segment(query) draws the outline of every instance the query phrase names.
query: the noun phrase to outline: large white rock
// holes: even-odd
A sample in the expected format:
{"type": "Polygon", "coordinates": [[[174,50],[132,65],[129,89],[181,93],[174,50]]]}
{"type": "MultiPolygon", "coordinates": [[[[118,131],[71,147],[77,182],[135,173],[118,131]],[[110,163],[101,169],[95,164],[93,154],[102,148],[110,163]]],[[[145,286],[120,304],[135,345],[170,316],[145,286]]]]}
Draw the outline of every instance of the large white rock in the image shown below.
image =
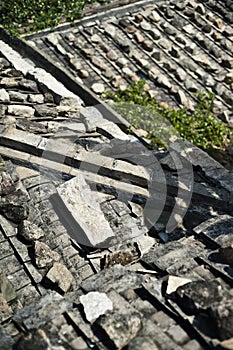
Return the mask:
{"type": "Polygon", "coordinates": [[[176,276],[169,276],[168,279],[168,281],[166,293],[169,294],[170,294],[176,291],[178,287],[182,286],[188,283],[192,282],[192,280],[190,279],[180,277],[176,276]]]}
{"type": "Polygon", "coordinates": [[[73,233],[72,237],[79,243],[94,246],[100,246],[101,243],[104,247],[104,243],[114,237],[114,234],[107,220],[106,220],[98,202],[94,199],[92,191],[81,174],[59,186],[57,190],[60,198],[68,211],[68,214],[65,219],[67,223],[72,222],[76,227],[72,230],[77,232],[75,237],[73,233]],[[80,236],[78,228],[80,226],[87,238],[86,243],[80,236]]]}
{"type": "Polygon", "coordinates": [[[84,308],[85,315],[87,320],[92,323],[93,322],[100,316],[106,313],[106,311],[112,311],[113,309],[113,304],[112,302],[105,293],[95,292],[89,292],[89,293],[80,297],[80,301],[84,308]]]}

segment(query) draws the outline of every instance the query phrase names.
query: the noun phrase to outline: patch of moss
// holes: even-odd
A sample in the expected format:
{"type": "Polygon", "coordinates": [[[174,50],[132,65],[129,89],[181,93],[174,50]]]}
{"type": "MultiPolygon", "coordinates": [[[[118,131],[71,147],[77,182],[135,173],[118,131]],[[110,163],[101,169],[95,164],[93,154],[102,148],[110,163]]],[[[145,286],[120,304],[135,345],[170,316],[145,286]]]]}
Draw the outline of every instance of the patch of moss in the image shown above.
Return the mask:
{"type": "Polygon", "coordinates": [[[149,139],[156,144],[162,147],[166,147],[167,142],[170,136],[178,133],[182,138],[207,151],[215,149],[218,150],[224,150],[232,143],[233,130],[220,120],[215,117],[212,113],[212,107],[214,100],[214,95],[207,91],[199,92],[196,96],[198,101],[195,107],[194,112],[190,113],[184,108],[178,110],[166,107],[160,104],[153,98],[151,98],[147,90],[145,90],[145,79],[134,83],[124,91],[119,90],[113,92],[109,91],[104,93],[104,98],[114,101],[110,106],[127,119],[135,128],[140,128],[146,130],[149,134],[149,139]]]}
{"type": "MultiPolygon", "coordinates": [[[[65,21],[71,21],[80,18],[83,10],[86,5],[96,2],[96,0],[20,0],[22,1],[14,0],[0,0],[0,21],[1,25],[11,32],[14,35],[18,35],[23,32],[32,32],[53,27],[65,21]]],[[[107,3],[109,0],[98,0],[99,3],[107,3]]]]}

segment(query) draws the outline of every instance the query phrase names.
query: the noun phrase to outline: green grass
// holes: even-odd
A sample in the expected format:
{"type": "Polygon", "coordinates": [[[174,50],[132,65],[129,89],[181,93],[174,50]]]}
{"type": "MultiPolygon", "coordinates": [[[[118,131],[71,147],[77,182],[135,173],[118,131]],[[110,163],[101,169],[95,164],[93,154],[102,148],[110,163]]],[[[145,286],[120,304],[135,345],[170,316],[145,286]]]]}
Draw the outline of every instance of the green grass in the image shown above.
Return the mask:
{"type": "MultiPolygon", "coordinates": [[[[96,0],[19,0],[0,0],[0,24],[8,30],[14,35],[18,35],[24,32],[32,32],[55,26],[66,21],[72,21],[81,17],[84,7],[89,4],[96,2],[96,0]]],[[[99,0],[100,3],[107,3],[109,0],[99,0]]]]}
{"type": "Polygon", "coordinates": [[[107,92],[103,95],[105,99],[111,99],[115,102],[111,106],[124,117],[136,128],[140,128],[146,130],[149,134],[149,139],[154,143],[161,147],[166,147],[170,137],[175,134],[186,140],[207,151],[220,150],[226,150],[228,146],[232,143],[233,130],[212,114],[212,107],[214,99],[214,95],[207,91],[199,92],[196,96],[198,101],[196,105],[194,113],[188,113],[186,109],[180,109],[176,110],[171,108],[167,108],[158,103],[155,99],[150,97],[149,92],[144,90],[145,80],[140,80],[132,85],[124,91],[107,92]]]}

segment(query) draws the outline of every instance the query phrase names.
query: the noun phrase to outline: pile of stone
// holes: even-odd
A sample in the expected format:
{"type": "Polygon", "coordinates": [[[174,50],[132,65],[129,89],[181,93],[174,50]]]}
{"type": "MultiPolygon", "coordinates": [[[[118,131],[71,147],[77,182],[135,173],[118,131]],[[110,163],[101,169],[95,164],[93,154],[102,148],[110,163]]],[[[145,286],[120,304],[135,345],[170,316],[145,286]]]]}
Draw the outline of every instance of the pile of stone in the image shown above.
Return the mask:
{"type": "Polygon", "coordinates": [[[233,221],[232,204],[233,178],[232,174],[202,151],[188,143],[173,142],[169,151],[148,150],[139,139],[126,133],[102,114],[100,106],[85,106],[81,98],[75,95],[48,73],[20,55],[4,42],[0,41],[1,52],[0,61],[0,126],[1,130],[0,149],[0,232],[1,236],[0,259],[0,333],[1,350],[49,349],[54,350],[75,349],[142,349],[161,350],[232,349],[233,335],[232,325],[233,243],[232,227],[233,221]]]}

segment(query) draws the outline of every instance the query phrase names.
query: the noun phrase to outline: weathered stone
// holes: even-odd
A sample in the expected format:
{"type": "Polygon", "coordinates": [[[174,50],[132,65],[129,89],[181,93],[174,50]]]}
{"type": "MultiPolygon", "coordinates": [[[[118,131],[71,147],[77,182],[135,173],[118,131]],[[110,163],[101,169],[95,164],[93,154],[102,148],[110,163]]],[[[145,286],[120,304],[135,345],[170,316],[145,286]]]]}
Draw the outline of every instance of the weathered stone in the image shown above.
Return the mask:
{"type": "Polygon", "coordinates": [[[96,130],[97,125],[99,125],[103,123],[104,119],[101,113],[96,107],[91,107],[86,107],[85,108],[81,107],[80,111],[81,117],[83,120],[86,127],[87,131],[92,132],[96,130]]]}
{"type": "Polygon", "coordinates": [[[115,311],[111,318],[106,315],[103,316],[97,321],[102,329],[103,329],[114,344],[117,349],[121,349],[129,343],[138,333],[142,327],[141,322],[139,315],[129,304],[125,302],[123,298],[119,296],[120,295],[113,291],[108,294],[113,303],[113,307],[115,311]]]}
{"type": "Polygon", "coordinates": [[[213,280],[211,281],[206,281],[200,280],[198,281],[194,281],[186,284],[180,287],[176,290],[176,294],[178,298],[178,301],[182,308],[188,313],[194,314],[203,310],[207,310],[215,302],[219,302],[222,300],[224,293],[223,289],[218,281],[213,280]]]}
{"type": "Polygon", "coordinates": [[[159,14],[157,13],[159,12],[154,11],[153,10],[149,16],[149,20],[150,19],[154,22],[159,22],[160,20],[161,19],[159,14]]]}
{"type": "Polygon", "coordinates": [[[38,93],[39,92],[38,87],[36,82],[30,79],[31,80],[27,79],[21,79],[20,78],[19,83],[20,88],[21,88],[27,91],[30,91],[38,93]]]}
{"type": "Polygon", "coordinates": [[[142,46],[145,50],[149,52],[153,51],[153,45],[154,47],[153,42],[154,41],[152,41],[148,39],[147,39],[142,42],[142,46]]]}
{"type": "Polygon", "coordinates": [[[185,80],[187,76],[186,72],[181,68],[178,68],[176,71],[176,76],[178,80],[182,82],[185,81],[185,80]]]}
{"type": "Polygon", "coordinates": [[[55,262],[53,266],[48,272],[46,276],[47,279],[51,282],[58,286],[62,292],[66,293],[71,287],[73,282],[73,277],[69,270],[62,264],[57,262],[55,262]]]}
{"type": "Polygon", "coordinates": [[[147,31],[151,30],[151,26],[149,22],[143,21],[142,21],[140,25],[140,26],[143,30],[147,31]]]}
{"type": "Polygon", "coordinates": [[[130,34],[132,34],[136,32],[136,30],[135,26],[131,25],[129,25],[128,24],[127,29],[130,34]]]}
{"type": "Polygon", "coordinates": [[[105,28],[105,33],[111,37],[114,37],[116,33],[116,27],[112,26],[114,25],[108,24],[105,28]]]}
{"type": "Polygon", "coordinates": [[[15,88],[19,86],[19,80],[18,80],[14,78],[9,77],[5,77],[0,80],[0,85],[7,88],[15,88]]]}
{"type": "Polygon", "coordinates": [[[95,321],[99,316],[104,315],[107,311],[111,311],[113,310],[113,306],[112,302],[107,296],[105,293],[93,292],[89,292],[89,293],[80,297],[80,301],[84,308],[85,316],[86,314],[86,319],[91,323],[95,321]]]}
{"type": "Polygon", "coordinates": [[[222,262],[226,264],[232,265],[233,267],[233,241],[231,246],[223,247],[219,248],[219,256],[222,262]]]}
{"type": "Polygon", "coordinates": [[[230,338],[226,340],[225,340],[220,343],[221,349],[228,350],[233,350],[233,337],[231,338],[230,338]]]}
{"type": "Polygon", "coordinates": [[[131,42],[127,39],[126,39],[119,35],[117,35],[114,37],[114,41],[118,44],[117,45],[121,46],[119,47],[128,54],[130,53],[131,49],[131,42]]]}
{"type": "Polygon", "coordinates": [[[104,84],[100,83],[94,83],[92,86],[92,90],[97,94],[102,94],[105,90],[104,84]]]}
{"type": "Polygon", "coordinates": [[[51,349],[50,344],[49,338],[47,337],[45,332],[41,329],[38,329],[31,332],[21,336],[19,340],[17,342],[15,346],[16,350],[27,350],[34,349],[47,350],[51,349]]]}
{"type": "Polygon", "coordinates": [[[4,89],[0,89],[0,102],[9,102],[10,100],[9,93],[4,89]]]}
{"type": "Polygon", "coordinates": [[[168,279],[166,293],[169,294],[170,294],[176,291],[178,287],[180,287],[186,284],[191,282],[191,280],[189,279],[176,276],[169,276],[168,279]]]}
{"type": "Polygon", "coordinates": [[[0,332],[1,346],[1,350],[8,350],[12,348],[14,342],[11,336],[10,337],[4,329],[3,326],[0,325],[0,332]]]}
{"type": "Polygon", "coordinates": [[[120,19],[118,23],[119,23],[119,24],[122,28],[126,28],[129,24],[130,26],[130,22],[127,18],[123,18],[121,19],[120,19]]]}
{"type": "Polygon", "coordinates": [[[9,93],[10,99],[11,101],[22,102],[26,102],[27,100],[28,95],[26,94],[21,93],[17,91],[10,91],[9,93]]]}
{"type": "Polygon", "coordinates": [[[31,243],[44,237],[44,233],[42,229],[33,223],[27,220],[23,220],[18,227],[18,233],[22,238],[31,243]]]}
{"type": "Polygon", "coordinates": [[[32,299],[25,307],[17,312],[14,316],[14,322],[21,328],[29,330],[38,329],[50,321],[55,319],[65,312],[65,311],[69,311],[72,307],[72,302],[66,299],[59,294],[53,291],[47,291],[47,293],[42,296],[37,297],[32,299]]]}
{"type": "Polygon", "coordinates": [[[36,241],[35,244],[34,250],[35,258],[35,262],[38,268],[50,267],[53,263],[59,261],[61,257],[60,256],[57,252],[53,251],[49,248],[49,246],[42,242],[36,241]]]}
{"type": "Polygon", "coordinates": [[[84,79],[85,79],[89,77],[89,74],[87,70],[81,69],[80,68],[79,75],[80,77],[84,79]]]}
{"type": "Polygon", "coordinates": [[[31,118],[33,117],[35,112],[34,108],[28,106],[18,105],[9,105],[8,108],[8,113],[17,116],[27,118],[31,118]]]}
{"type": "Polygon", "coordinates": [[[127,59],[123,57],[121,57],[117,60],[117,64],[121,67],[123,67],[127,65],[128,63],[127,59]]]}
{"type": "Polygon", "coordinates": [[[35,105],[35,112],[36,116],[43,118],[50,118],[52,119],[58,116],[58,112],[55,107],[51,107],[45,104],[35,105]]]}
{"type": "Polygon", "coordinates": [[[63,202],[67,209],[68,219],[69,224],[73,231],[72,237],[79,243],[89,246],[108,245],[107,241],[111,240],[114,235],[100,208],[99,204],[94,199],[92,193],[83,176],[80,175],[70,180],[57,188],[60,200],[63,202]],[[79,233],[77,229],[77,224],[82,230],[84,234],[79,233]]]}
{"type": "Polygon", "coordinates": [[[222,66],[228,68],[233,69],[233,58],[231,58],[226,57],[222,59],[222,66]]]}
{"type": "Polygon", "coordinates": [[[8,173],[4,172],[1,172],[0,175],[0,195],[7,195],[15,191],[16,189],[16,187],[11,177],[8,173]]]}
{"type": "Polygon", "coordinates": [[[8,304],[6,300],[2,294],[0,292],[0,321],[1,323],[7,320],[13,316],[13,311],[11,307],[8,304]]]}
{"type": "Polygon", "coordinates": [[[213,301],[210,306],[210,316],[217,326],[218,334],[221,340],[224,340],[233,337],[233,330],[232,326],[233,320],[233,310],[232,297],[228,297],[230,298],[226,298],[222,299],[218,304],[217,300],[213,301]]]}
{"type": "Polygon", "coordinates": [[[18,223],[22,221],[23,220],[27,219],[28,215],[28,207],[25,205],[10,203],[3,203],[5,204],[0,204],[0,210],[7,219],[11,220],[16,223],[18,223]]]}
{"type": "Polygon", "coordinates": [[[112,61],[116,61],[118,58],[118,54],[113,50],[111,50],[106,54],[107,58],[108,58],[112,61]]]}
{"type": "Polygon", "coordinates": [[[12,285],[5,275],[1,268],[0,270],[0,292],[4,298],[5,298],[8,303],[16,298],[16,293],[12,285]]]}

